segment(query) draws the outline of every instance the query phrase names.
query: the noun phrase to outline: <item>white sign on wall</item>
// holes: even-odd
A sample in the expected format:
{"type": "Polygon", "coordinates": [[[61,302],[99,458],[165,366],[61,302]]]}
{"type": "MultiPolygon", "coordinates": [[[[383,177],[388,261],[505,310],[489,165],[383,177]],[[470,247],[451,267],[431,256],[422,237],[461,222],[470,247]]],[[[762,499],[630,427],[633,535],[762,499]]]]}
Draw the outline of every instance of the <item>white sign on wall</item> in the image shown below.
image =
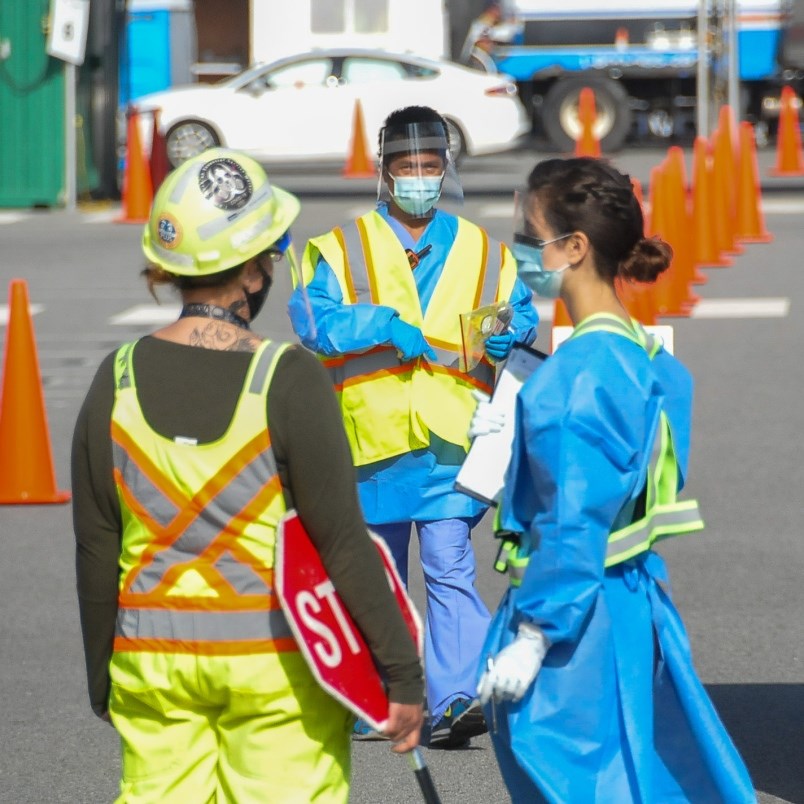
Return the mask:
{"type": "Polygon", "coordinates": [[[52,0],[51,9],[50,27],[47,45],[47,54],[75,65],[81,65],[84,61],[88,28],[90,0],[52,0]]]}

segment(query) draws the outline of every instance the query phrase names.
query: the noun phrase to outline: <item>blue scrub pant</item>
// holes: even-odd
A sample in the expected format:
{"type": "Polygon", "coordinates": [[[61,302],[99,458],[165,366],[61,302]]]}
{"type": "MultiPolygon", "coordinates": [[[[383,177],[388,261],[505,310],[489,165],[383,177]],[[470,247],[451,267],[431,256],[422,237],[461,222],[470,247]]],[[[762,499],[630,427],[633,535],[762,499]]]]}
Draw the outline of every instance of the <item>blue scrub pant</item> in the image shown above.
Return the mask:
{"type": "MultiPolygon", "coordinates": [[[[418,535],[426,592],[425,649],[425,671],[429,709],[434,724],[440,719],[451,702],[458,698],[474,699],[476,695],[477,667],[491,615],[475,589],[475,560],[470,538],[471,528],[476,522],[476,518],[454,518],[427,522],[414,522],[418,535]]],[[[399,572],[406,585],[408,578],[408,552],[411,530],[411,522],[370,525],[372,531],[384,539],[392,554],[399,572]]]]}

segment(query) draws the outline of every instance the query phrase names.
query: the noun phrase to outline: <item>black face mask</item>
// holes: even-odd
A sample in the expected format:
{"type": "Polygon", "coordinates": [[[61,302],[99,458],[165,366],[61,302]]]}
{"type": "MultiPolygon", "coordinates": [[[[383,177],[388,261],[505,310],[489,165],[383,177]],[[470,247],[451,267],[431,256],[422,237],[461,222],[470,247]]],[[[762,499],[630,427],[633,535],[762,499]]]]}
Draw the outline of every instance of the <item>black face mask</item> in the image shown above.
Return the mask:
{"type": "Polygon", "coordinates": [[[253,292],[244,291],[249,311],[250,320],[253,321],[262,309],[272,284],[272,277],[263,269],[261,265],[258,265],[258,269],[263,279],[262,287],[257,291],[253,292]]]}

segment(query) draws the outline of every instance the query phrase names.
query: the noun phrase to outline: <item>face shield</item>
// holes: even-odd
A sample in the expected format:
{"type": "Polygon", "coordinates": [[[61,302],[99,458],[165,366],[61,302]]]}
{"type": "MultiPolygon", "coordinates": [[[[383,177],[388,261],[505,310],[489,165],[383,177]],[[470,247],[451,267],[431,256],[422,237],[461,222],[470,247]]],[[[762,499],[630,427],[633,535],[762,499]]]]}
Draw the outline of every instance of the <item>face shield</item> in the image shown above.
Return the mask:
{"type": "Polygon", "coordinates": [[[377,195],[378,201],[389,201],[393,199],[402,210],[415,217],[428,217],[436,203],[441,199],[462,203],[463,192],[449,148],[447,127],[442,122],[428,122],[386,126],[381,131],[379,159],[381,167],[377,195]]]}

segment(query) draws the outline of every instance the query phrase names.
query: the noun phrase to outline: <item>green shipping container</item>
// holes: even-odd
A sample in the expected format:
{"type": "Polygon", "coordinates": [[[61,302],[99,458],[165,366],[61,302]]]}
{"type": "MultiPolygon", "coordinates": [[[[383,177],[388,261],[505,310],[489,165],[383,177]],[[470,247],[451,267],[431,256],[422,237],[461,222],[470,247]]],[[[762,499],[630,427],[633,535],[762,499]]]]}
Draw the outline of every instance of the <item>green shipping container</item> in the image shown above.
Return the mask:
{"type": "Polygon", "coordinates": [[[50,0],[0,0],[0,165],[0,207],[50,206],[63,203],[64,168],[64,63],[45,54],[50,0]]]}

